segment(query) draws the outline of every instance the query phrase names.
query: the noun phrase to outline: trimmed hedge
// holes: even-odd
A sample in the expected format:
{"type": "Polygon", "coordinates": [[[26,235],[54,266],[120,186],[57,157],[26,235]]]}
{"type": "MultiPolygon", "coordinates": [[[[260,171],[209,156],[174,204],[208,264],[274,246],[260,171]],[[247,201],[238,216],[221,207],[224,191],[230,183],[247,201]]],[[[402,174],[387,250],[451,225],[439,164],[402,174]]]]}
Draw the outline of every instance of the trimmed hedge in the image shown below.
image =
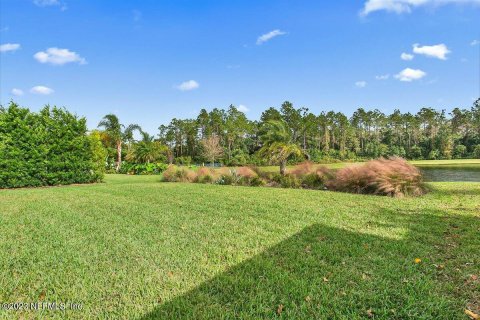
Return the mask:
{"type": "Polygon", "coordinates": [[[104,165],[99,165],[99,161],[104,161],[95,154],[96,143],[92,137],[87,136],[86,118],[79,118],[63,108],[46,106],[37,113],[31,112],[26,108],[22,108],[11,101],[8,108],[0,107],[0,188],[12,188],[34,186],[62,185],[76,183],[88,183],[101,181],[103,177],[103,171],[104,165]]]}

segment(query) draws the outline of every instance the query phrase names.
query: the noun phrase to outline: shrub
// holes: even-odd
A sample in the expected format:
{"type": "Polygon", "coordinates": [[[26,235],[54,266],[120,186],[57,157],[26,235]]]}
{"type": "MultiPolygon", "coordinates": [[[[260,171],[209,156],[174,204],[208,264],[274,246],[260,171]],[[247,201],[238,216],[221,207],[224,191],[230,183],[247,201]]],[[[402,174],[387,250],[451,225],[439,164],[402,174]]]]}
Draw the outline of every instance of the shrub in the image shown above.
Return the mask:
{"type": "Polygon", "coordinates": [[[314,163],[307,161],[296,166],[291,170],[289,174],[296,176],[300,181],[302,187],[310,189],[320,189],[324,188],[327,181],[332,178],[332,174],[330,170],[324,166],[319,167],[317,168],[314,163]]]}
{"type": "Polygon", "coordinates": [[[458,159],[464,157],[467,151],[467,147],[464,145],[460,144],[456,146],[455,145],[454,153],[454,157],[458,159]]]}
{"type": "Polygon", "coordinates": [[[175,162],[177,165],[181,165],[190,166],[192,162],[192,158],[190,156],[187,156],[183,157],[179,157],[175,158],[175,162]]]}
{"type": "Polygon", "coordinates": [[[428,157],[427,155],[428,160],[435,160],[439,158],[439,151],[437,150],[431,150],[428,155],[428,157]]]}
{"type": "Polygon", "coordinates": [[[196,173],[196,181],[194,182],[203,183],[213,183],[215,180],[216,173],[213,169],[205,167],[202,167],[198,169],[196,173]]]}
{"type": "Polygon", "coordinates": [[[174,165],[169,165],[167,169],[163,173],[162,177],[162,181],[171,182],[194,182],[197,177],[197,175],[191,170],[187,168],[183,167],[178,167],[174,165]]]}
{"type": "Polygon", "coordinates": [[[250,184],[250,186],[252,186],[256,187],[265,185],[265,181],[259,177],[258,176],[250,178],[249,182],[250,184]]]}
{"type": "Polygon", "coordinates": [[[478,159],[480,159],[480,144],[477,144],[474,149],[473,152],[474,157],[478,159]]]}
{"type": "Polygon", "coordinates": [[[153,175],[160,174],[168,168],[168,165],[163,163],[137,163],[123,162],[119,172],[134,175],[153,175]]]}
{"type": "Polygon", "coordinates": [[[237,176],[249,178],[253,178],[258,176],[258,174],[252,169],[248,167],[240,167],[235,170],[237,176]]]}
{"type": "Polygon", "coordinates": [[[222,185],[230,185],[234,184],[234,180],[232,175],[228,174],[230,175],[221,175],[219,179],[217,179],[216,183],[222,185]]]}
{"type": "Polygon", "coordinates": [[[421,173],[418,169],[411,165],[401,158],[393,157],[395,158],[372,160],[365,164],[349,166],[339,170],[336,175],[336,179],[331,184],[334,189],[346,192],[372,194],[394,196],[398,197],[409,195],[415,196],[423,194],[425,190],[423,186],[421,173]]]}
{"type": "Polygon", "coordinates": [[[273,175],[270,182],[270,186],[277,186],[284,188],[300,188],[301,186],[301,181],[294,175],[290,174],[282,175],[277,173],[273,175]]]}
{"type": "Polygon", "coordinates": [[[309,161],[305,161],[295,166],[293,169],[289,170],[289,173],[294,175],[299,176],[307,175],[313,173],[314,173],[315,169],[314,167],[314,163],[309,161]]]}
{"type": "Polygon", "coordinates": [[[418,146],[414,145],[416,146],[412,146],[409,153],[409,157],[412,159],[422,159],[423,155],[422,149],[418,146]]]}
{"type": "Polygon", "coordinates": [[[305,175],[301,178],[301,184],[303,188],[310,189],[324,189],[328,180],[329,180],[330,174],[325,174],[320,169],[316,171],[316,172],[305,175]]]}
{"type": "Polygon", "coordinates": [[[31,112],[27,109],[18,107],[15,103],[11,102],[8,108],[0,108],[0,188],[9,188],[33,186],[62,185],[76,183],[88,183],[101,181],[104,173],[104,155],[98,142],[98,137],[87,135],[86,120],[70,113],[66,109],[46,106],[37,113],[31,112]]]}

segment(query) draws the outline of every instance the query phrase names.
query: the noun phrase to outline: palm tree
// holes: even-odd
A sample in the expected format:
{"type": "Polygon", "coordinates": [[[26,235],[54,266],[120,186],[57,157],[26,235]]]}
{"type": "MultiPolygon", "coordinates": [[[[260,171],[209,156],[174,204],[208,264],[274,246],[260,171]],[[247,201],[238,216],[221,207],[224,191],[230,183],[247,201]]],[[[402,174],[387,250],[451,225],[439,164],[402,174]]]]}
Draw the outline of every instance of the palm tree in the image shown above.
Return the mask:
{"type": "Polygon", "coordinates": [[[168,153],[168,147],[159,141],[154,139],[154,136],[150,136],[147,132],[141,131],[140,132],[142,139],[133,145],[129,151],[127,155],[127,160],[132,161],[138,163],[149,163],[157,161],[162,159],[163,155],[168,153]]]}
{"type": "Polygon", "coordinates": [[[117,154],[116,171],[118,172],[121,166],[122,158],[122,144],[124,140],[132,141],[133,137],[133,131],[136,130],[142,131],[139,125],[133,124],[129,125],[124,131],[125,126],[119,122],[119,120],[117,116],[113,114],[107,114],[103,118],[98,125],[98,127],[103,127],[108,136],[113,140],[116,146],[117,154]]]}
{"type": "Polygon", "coordinates": [[[299,156],[303,154],[301,148],[293,142],[292,134],[286,125],[285,122],[276,120],[270,120],[265,123],[261,129],[260,133],[260,137],[263,146],[259,151],[259,155],[268,159],[270,163],[280,164],[280,174],[285,176],[287,160],[292,156],[295,155],[299,156]]]}

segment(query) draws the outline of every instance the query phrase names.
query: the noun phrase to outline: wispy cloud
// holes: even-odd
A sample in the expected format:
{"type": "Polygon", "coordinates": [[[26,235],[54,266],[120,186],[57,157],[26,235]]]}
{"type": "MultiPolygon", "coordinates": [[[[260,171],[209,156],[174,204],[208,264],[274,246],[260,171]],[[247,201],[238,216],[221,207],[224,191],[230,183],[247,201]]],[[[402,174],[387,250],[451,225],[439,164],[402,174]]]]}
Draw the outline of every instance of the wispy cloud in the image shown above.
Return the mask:
{"type": "Polygon", "coordinates": [[[23,90],[17,88],[13,88],[11,91],[11,94],[15,96],[22,96],[24,94],[23,90]]]}
{"type": "Polygon", "coordinates": [[[451,4],[468,5],[480,5],[480,0],[368,0],[364,3],[364,7],[360,13],[361,16],[366,16],[371,13],[377,11],[385,11],[400,14],[406,13],[410,13],[414,8],[424,6],[432,6],[432,7],[451,4]]]}
{"type": "Polygon", "coordinates": [[[58,0],[33,0],[33,3],[39,7],[59,6],[60,6],[61,11],[63,11],[67,10],[67,4],[58,0]]]}
{"type": "Polygon", "coordinates": [[[45,51],[41,51],[36,53],[34,57],[38,62],[43,63],[47,63],[55,65],[63,65],[69,63],[74,63],[85,64],[87,63],[85,59],[75,52],[71,51],[68,49],[62,49],[54,47],[53,48],[49,48],[45,51]]]}
{"type": "Polygon", "coordinates": [[[367,86],[367,82],[365,81],[357,81],[355,84],[356,87],[361,88],[365,88],[367,86]]]}
{"type": "Polygon", "coordinates": [[[406,53],[402,53],[400,57],[401,57],[401,59],[406,61],[410,61],[414,59],[414,55],[406,53]]]}
{"type": "Polygon", "coordinates": [[[406,82],[411,82],[415,80],[418,80],[426,76],[426,72],[423,71],[419,69],[416,69],[406,68],[396,75],[395,74],[395,78],[401,81],[406,82]]]}
{"type": "Polygon", "coordinates": [[[200,85],[199,84],[197,81],[193,80],[190,80],[186,81],[175,87],[179,90],[184,91],[188,91],[196,89],[198,89],[200,85]]]}
{"type": "Polygon", "coordinates": [[[51,6],[59,5],[61,4],[60,1],[56,0],[34,0],[33,3],[38,6],[42,7],[51,6]]]}
{"type": "Polygon", "coordinates": [[[378,80],[386,80],[390,78],[390,74],[385,74],[383,75],[379,75],[375,76],[375,79],[378,80]]]}
{"type": "Polygon", "coordinates": [[[256,44],[259,45],[260,45],[278,36],[284,35],[287,33],[277,29],[272,31],[271,31],[258,37],[256,44]]]}
{"type": "Polygon", "coordinates": [[[35,94],[48,95],[54,93],[54,90],[48,87],[39,85],[39,86],[32,87],[30,90],[31,93],[35,94]]]}
{"type": "Polygon", "coordinates": [[[12,51],[12,52],[17,50],[21,48],[20,44],[12,43],[8,43],[0,45],[0,52],[7,52],[12,51]]]}
{"type": "Polygon", "coordinates": [[[432,57],[437,58],[442,60],[446,60],[447,59],[446,55],[452,52],[447,48],[446,44],[441,44],[429,46],[419,46],[419,44],[414,44],[413,47],[413,51],[414,53],[424,55],[428,57],[432,57]]]}
{"type": "Polygon", "coordinates": [[[472,46],[476,46],[480,44],[480,40],[474,40],[469,44],[472,46]]]}
{"type": "Polygon", "coordinates": [[[237,109],[239,111],[245,113],[249,112],[249,108],[244,105],[240,104],[237,109]]]}

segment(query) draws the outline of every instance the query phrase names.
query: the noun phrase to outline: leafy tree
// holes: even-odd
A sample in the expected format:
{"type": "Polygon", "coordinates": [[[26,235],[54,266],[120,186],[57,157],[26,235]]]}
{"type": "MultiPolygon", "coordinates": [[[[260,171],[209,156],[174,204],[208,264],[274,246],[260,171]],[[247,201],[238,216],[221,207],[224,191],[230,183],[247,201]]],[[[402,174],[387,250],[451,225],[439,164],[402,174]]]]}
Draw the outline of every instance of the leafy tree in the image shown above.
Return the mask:
{"type": "Polygon", "coordinates": [[[118,172],[121,166],[122,158],[122,145],[123,141],[129,141],[133,139],[133,133],[135,130],[142,131],[139,125],[133,124],[129,125],[124,131],[125,126],[119,122],[119,120],[117,116],[113,114],[108,114],[102,119],[98,125],[98,127],[104,128],[105,131],[110,138],[115,144],[117,152],[116,171],[118,172]]]}
{"type": "Polygon", "coordinates": [[[137,163],[146,163],[161,162],[165,162],[168,149],[168,147],[164,145],[159,141],[155,141],[153,136],[150,136],[147,132],[141,131],[142,140],[134,144],[131,150],[127,156],[127,160],[137,163]]]}
{"type": "Polygon", "coordinates": [[[217,135],[213,135],[201,140],[201,144],[203,148],[203,152],[202,153],[205,158],[210,161],[212,166],[214,166],[215,160],[219,157],[223,155],[223,149],[220,144],[220,139],[217,135]]]}
{"type": "Polygon", "coordinates": [[[285,176],[287,160],[292,156],[299,156],[303,153],[299,146],[293,142],[293,137],[285,122],[272,120],[265,123],[260,134],[263,145],[258,153],[263,157],[267,158],[270,163],[280,164],[280,174],[285,176]]]}

